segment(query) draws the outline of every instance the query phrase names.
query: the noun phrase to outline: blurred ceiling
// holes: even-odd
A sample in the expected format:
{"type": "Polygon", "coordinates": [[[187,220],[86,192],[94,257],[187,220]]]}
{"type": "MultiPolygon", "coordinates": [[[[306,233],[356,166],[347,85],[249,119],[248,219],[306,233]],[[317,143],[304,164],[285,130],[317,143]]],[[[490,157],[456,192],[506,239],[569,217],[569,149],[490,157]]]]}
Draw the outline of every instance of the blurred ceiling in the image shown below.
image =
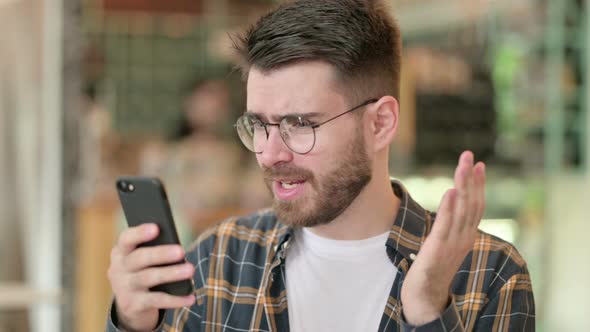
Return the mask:
{"type": "Polygon", "coordinates": [[[142,0],[102,0],[102,4],[105,11],[117,11],[140,12],[178,13],[189,14],[193,14],[197,15],[201,13],[203,5],[203,1],[199,0],[168,0],[164,1],[142,0]]]}
{"type": "Polygon", "coordinates": [[[406,37],[431,31],[442,30],[448,30],[454,27],[459,27],[472,24],[483,20],[493,13],[505,17],[518,19],[524,13],[528,13],[535,12],[534,7],[540,1],[536,0],[520,0],[516,1],[508,0],[395,0],[393,3],[394,14],[406,37]]]}
{"type": "Polygon", "coordinates": [[[21,0],[0,0],[0,7],[7,5],[9,5],[13,3],[15,3],[21,0]]]}

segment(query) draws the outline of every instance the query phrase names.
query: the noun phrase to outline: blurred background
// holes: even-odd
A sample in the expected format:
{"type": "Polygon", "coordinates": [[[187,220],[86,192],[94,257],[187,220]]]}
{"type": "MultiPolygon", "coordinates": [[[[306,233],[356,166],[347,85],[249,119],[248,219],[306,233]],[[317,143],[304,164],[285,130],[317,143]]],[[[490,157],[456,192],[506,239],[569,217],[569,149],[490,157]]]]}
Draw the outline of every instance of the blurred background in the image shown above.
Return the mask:
{"type": "MultiPolygon", "coordinates": [[[[242,148],[231,124],[244,109],[245,89],[236,71],[229,35],[246,27],[279,0],[0,0],[0,332],[43,331],[103,331],[112,293],[106,275],[111,247],[124,224],[113,183],[119,175],[149,175],[162,177],[169,192],[183,245],[188,246],[194,236],[225,216],[246,213],[266,205],[269,199],[251,154],[242,148]]],[[[391,154],[391,171],[425,207],[435,210],[444,191],[452,185],[453,168],[461,151],[468,148],[488,164],[487,209],[481,228],[515,244],[528,263],[535,291],[538,331],[590,331],[590,284],[589,197],[590,193],[588,87],[588,0],[391,0],[404,37],[401,128],[391,154]]]]}

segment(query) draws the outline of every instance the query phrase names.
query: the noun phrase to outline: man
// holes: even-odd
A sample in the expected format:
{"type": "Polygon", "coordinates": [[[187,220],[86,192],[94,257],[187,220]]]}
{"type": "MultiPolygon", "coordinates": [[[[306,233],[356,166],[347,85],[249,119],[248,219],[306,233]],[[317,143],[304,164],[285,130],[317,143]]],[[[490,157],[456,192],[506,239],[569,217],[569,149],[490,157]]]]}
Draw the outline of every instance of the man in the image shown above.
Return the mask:
{"type": "Polygon", "coordinates": [[[147,225],[124,231],[113,250],[109,276],[115,297],[107,330],[149,331],[154,329],[166,331],[466,331],[534,331],[534,302],[526,264],[511,245],[477,230],[484,208],[485,166],[468,151],[461,154],[455,174],[455,186],[444,194],[436,217],[419,206],[399,182],[390,180],[388,172],[388,151],[399,122],[400,33],[385,7],[376,1],[348,0],[302,0],[288,2],[259,20],[235,45],[244,59],[243,69],[247,79],[247,111],[235,124],[243,144],[255,154],[274,199],[273,209],[224,222],[200,237],[186,256],[187,264],[165,267],[155,267],[178,260],[186,254],[179,247],[135,248],[158,235],[155,225],[147,225]],[[195,280],[195,294],[183,298],[147,291],[156,284],[188,278],[195,280]]]}

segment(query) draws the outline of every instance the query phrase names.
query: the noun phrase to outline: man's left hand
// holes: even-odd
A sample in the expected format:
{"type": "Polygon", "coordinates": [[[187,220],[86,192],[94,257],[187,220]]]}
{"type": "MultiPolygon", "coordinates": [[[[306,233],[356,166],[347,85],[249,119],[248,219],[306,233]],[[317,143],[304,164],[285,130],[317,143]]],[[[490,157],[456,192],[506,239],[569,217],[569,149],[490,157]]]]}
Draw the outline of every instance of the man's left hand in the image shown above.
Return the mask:
{"type": "Polygon", "coordinates": [[[479,161],[474,167],[474,155],[469,151],[464,151],[461,156],[454,177],[455,187],[447,191],[443,197],[431,232],[427,237],[409,271],[402,287],[401,296],[404,317],[409,324],[417,326],[425,324],[438,318],[449,304],[450,296],[449,288],[453,279],[465,257],[472,248],[477,234],[477,230],[485,207],[485,164],[479,161]]]}

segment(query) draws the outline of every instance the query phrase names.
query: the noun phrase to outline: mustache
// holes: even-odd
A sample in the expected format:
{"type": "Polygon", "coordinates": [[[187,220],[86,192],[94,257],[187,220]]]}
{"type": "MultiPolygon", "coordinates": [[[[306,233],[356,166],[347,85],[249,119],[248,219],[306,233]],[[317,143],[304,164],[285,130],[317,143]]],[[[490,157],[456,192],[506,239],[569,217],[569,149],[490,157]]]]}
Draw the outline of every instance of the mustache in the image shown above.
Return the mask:
{"type": "Polygon", "coordinates": [[[268,180],[272,180],[283,177],[286,178],[295,178],[307,180],[313,178],[313,173],[309,170],[291,165],[285,164],[281,164],[271,167],[263,167],[263,174],[264,178],[268,180]]]}

